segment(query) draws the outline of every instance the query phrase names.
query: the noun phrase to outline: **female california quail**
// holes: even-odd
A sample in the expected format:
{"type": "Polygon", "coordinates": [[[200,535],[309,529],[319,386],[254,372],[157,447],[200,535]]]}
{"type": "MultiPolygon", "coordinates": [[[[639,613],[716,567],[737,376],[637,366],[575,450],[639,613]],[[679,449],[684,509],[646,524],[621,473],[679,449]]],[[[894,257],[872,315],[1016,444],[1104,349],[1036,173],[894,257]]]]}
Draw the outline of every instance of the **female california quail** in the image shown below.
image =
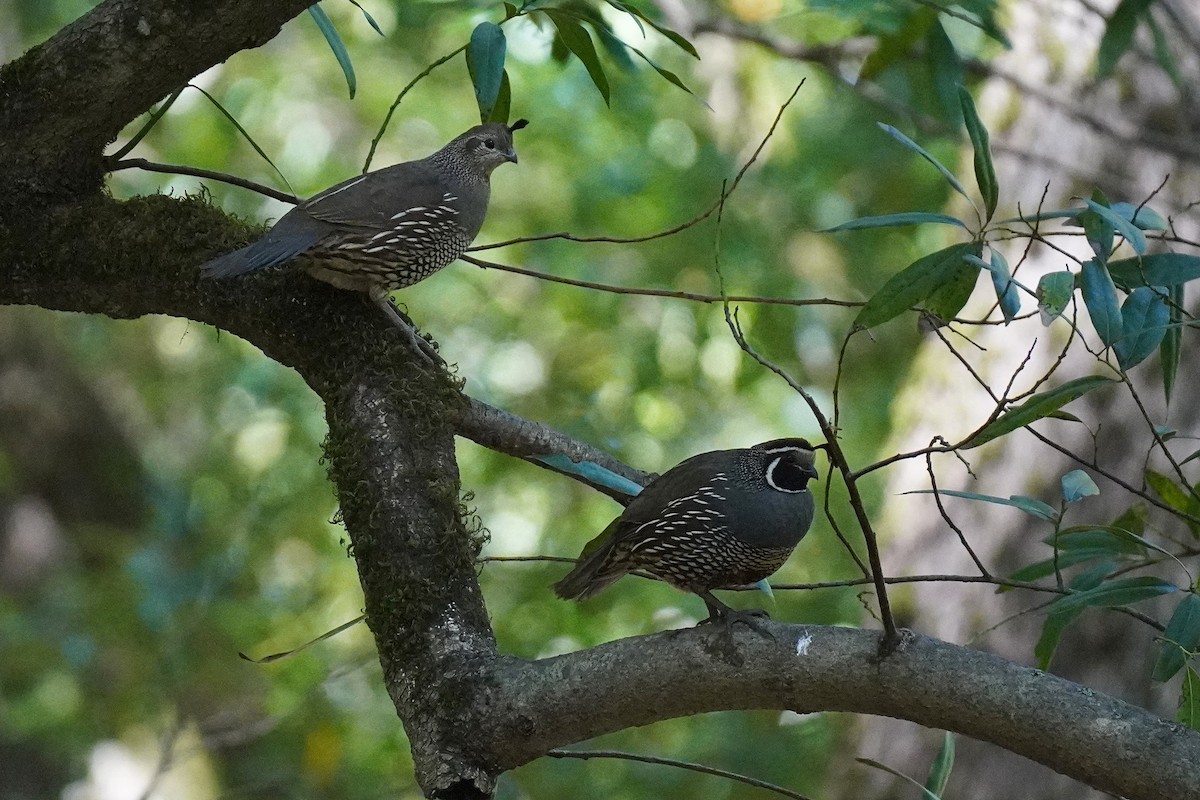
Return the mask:
{"type": "Polygon", "coordinates": [[[292,261],[316,278],[343,289],[366,292],[427,356],[440,361],[428,343],[415,334],[389,301],[388,292],[411,285],[450,264],[466,250],[482,226],[489,202],[491,172],[502,163],[518,161],[511,134],[528,123],[521,119],[510,126],[494,123],[473,127],[428,157],[395,165],[346,180],[302,202],[282,217],[268,233],[248,246],[208,262],[201,268],[206,277],[224,278],[292,261]]]}
{"type": "Polygon", "coordinates": [[[560,598],[581,600],[591,597],[630,571],[643,570],[680,589],[697,594],[704,600],[710,616],[704,622],[765,614],[761,611],[737,612],[715,598],[711,590],[755,584],[780,568],[811,526],[815,505],[807,482],[817,477],[813,446],[803,438],[785,438],[765,442],[749,448],[707,452],[689,458],[651,482],[602,533],[586,546],[576,567],[552,587],[560,598]]]}

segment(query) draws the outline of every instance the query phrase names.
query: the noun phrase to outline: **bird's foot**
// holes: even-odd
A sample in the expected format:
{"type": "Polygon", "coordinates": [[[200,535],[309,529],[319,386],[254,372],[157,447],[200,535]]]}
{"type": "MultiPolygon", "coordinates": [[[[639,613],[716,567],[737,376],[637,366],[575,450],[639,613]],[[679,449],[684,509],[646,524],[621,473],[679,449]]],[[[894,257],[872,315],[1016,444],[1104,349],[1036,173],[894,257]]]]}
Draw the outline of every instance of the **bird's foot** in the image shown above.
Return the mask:
{"type": "Polygon", "coordinates": [[[386,291],[380,290],[379,292],[371,291],[371,298],[384,312],[394,326],[398,328],[407,338],[412,349],[422,356],[431,364],[436,367],[446,367],[446,363],[431,342],[418,334],[409,318],[395,307],[386,291]]]}
{"type": "Polygon", "coordinates": [[[764,626],[763,622],[771,620],[769,614],[764,609],[733,609],[727,607],[723,610],[717,611],[710,610],[710,616],[698,623],[696,627],[710,624],[715,625],[721,625],[727,632],[732,633],[733,625],[740,623],[759,634],[768,638],[775,639],[774,635],[764,626]]]}

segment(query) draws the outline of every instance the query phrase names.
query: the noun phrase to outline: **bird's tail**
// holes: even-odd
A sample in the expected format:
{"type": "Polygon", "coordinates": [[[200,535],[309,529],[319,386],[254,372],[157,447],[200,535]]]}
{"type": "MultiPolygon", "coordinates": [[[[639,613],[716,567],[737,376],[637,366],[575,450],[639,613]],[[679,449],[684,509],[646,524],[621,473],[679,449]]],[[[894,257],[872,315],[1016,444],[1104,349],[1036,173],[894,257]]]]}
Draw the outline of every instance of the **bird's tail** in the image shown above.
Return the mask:
{"type": "Polygon", "coordinates": [[[201,269],[205,277],[218,279],[232,277],[251,271],[281,264],[313,246],[322,238],[322,232],[318,231],[284,234],[272,230],[267,235],[247,246],[212,260],[203,265],[201,269]]]}
{"type": "Polygon", "coordinates": [[[554,592],[562,599],[584,600],[600,592],[629,571],[629,566],[616,558],[615,536],[611,535],[616,525],[615,522],[586,546],[575,567],[564,577],[552,585],[554,592]]]}

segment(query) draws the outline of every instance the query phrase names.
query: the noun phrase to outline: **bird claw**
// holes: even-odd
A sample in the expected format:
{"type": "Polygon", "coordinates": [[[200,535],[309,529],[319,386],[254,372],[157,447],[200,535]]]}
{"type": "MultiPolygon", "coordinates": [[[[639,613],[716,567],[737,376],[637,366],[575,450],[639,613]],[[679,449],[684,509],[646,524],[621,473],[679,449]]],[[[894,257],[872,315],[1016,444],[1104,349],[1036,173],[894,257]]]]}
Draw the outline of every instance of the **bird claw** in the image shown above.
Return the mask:
{"type": "Polygon", "coordinates": [[[432,343],[417,333],[410,319],[396,308],[385,290],[378,292],[371,292],[371,298],[384,312],[394,326],[401,330],[409,341],[412,348],[432,365],[436,367],[447,367],[446,361],[440,356],[432,343]]]}
{"type": "Polygon", "coordinates": [[[696,627],[708,624],[721,624],[730,634],[734,624],[740,623],[761,635],[768,638],[775,639],[775,635],[765,628],[762,621],[771,619],[769,615],[764,609],[734,609],[726,607],[725,609],[710,609],[710,616],[699,622],[696,627]]]}

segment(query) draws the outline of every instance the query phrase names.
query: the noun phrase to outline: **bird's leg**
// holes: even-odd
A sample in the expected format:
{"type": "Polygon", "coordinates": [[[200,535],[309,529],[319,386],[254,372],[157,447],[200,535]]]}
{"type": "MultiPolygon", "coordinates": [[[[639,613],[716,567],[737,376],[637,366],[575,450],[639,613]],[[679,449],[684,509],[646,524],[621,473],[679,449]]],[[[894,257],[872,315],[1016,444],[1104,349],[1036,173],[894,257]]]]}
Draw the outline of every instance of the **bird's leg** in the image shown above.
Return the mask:
{"type": "Polygon", "coordinates": [[[447,364],[430,342],[417,334],[411,321],[394,306],[388,292],[382,286],[375,286],[370,289],[369,294],[373,302],[381,308],[392,323],[404,333],[413,348],[435,366],[443,366],[447,364]]]}
{"type": "Polygon", "coordinates": [[[722,624],[728,631],[732,631],[733,624],[740,622],[760,634],[773,638],[775,637],[761,625],[761,620],[770,618],[768,614],[764,609],[749,609],[741,610],[732,608],[719,600],[712,594],[711,590],[705,590],[696,592],[704,602],[709,613],[709,617],[701,621],[697,625],[711,624],[722,624]]]}

